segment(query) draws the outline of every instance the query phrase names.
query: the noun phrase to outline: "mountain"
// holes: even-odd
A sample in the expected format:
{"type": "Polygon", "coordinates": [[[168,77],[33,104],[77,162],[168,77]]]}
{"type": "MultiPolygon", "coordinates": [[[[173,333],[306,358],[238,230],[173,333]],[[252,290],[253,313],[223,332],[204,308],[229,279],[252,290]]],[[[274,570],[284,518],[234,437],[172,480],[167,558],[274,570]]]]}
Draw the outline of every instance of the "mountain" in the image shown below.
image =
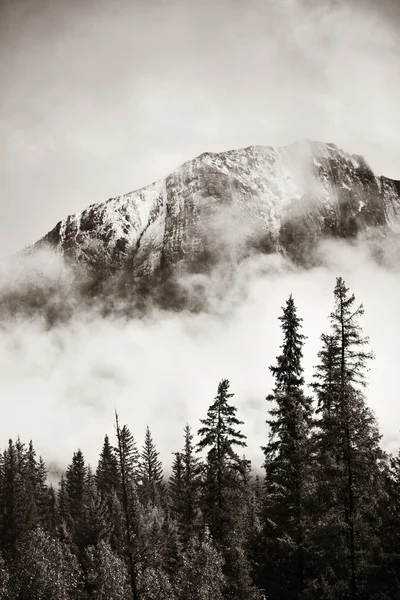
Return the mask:
{"type": "Polygon", "coordinates": [[[94,205],[61,221],[29,250],[49,246],[75,263],[83,264],[102,277],[115,272],[125,272],[125,281],[151,287],[158,281],[165,282],[183,273],[205,273],[221,262],[235,264],[251,253],[283,253],[296,263],[306,266],[316,261],[315,252],[318,241],[328,237],[351,239],[361,236],[370,237],[393,235],[397,237],[400,231],[400,182],[376,176],[362,156],[346,154],[335,145],[305,140],[277,149],[266,146],[255,146],[219,153],[205,153],[185,163],[166,178],[141,189],[94,205]]]}

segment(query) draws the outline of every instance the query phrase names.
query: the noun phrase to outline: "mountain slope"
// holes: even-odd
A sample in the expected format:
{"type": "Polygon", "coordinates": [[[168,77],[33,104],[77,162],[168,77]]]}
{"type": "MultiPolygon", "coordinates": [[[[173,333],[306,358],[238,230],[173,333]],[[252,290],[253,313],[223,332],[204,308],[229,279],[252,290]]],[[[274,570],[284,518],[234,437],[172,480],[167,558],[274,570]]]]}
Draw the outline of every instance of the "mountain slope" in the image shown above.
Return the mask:
{"type": "Polygon", "coordinates": [[[216,154],[205,153],[185,163],[166,178],[137,191],[93,205],[81,213],[67,217],[33,247],[50,246],[74,261],[80,261],[104,273],[122,269],[137,281],[162,274],[163,280],[174,272],[206,272],[222,260],[235,262],[252,252],[283,252],[297,263],[306,264],[313,260],[313,252],[319,239],[327,237],[350,238],[376,230],[397,235],[400,230],[400,182],[376,176],[362,157],[347,154],[334,145],[308,141],[302,141],[276,150],[270,147],[256,146],[216,154]]]}

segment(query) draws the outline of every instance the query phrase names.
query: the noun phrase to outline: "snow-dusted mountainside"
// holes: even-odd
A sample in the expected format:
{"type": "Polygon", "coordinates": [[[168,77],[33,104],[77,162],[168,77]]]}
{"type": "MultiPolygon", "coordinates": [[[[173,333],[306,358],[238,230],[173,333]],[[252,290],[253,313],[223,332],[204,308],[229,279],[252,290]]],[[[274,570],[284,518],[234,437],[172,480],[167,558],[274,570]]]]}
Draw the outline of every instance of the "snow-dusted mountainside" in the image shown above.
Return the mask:
{"type": "Polygon", "coordinates": [[[93,205],[81,213],[69,216],[36,244],[34,248],[47,244],[74,260],[109,269],[127,269],[133,279],[174,271],[202,272],[223,258],[236,261],[250,252],[284,252],[297,262],[307,263],[318,240],[329,236],[350,238],[376,227],[383,232],[400,232],[400,182],[375,176],[363,157],[346,154],[335,145],[308,141],[302,141],[276,150],[271,147],[255,146],[216,154],[205,153],[185,163],[166,178],[137,191],[93,205]]]}

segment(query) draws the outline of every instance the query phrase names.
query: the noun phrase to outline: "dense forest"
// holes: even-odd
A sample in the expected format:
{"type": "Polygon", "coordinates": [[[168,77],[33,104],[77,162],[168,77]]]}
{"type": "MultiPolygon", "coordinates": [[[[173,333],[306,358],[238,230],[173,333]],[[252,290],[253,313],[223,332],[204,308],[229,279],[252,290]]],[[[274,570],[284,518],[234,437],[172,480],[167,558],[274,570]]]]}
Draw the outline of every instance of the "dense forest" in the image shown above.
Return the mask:
{"type": "Polygon", "coordinates": [[[270,367],[275,383],[260,418],[268,423],[262,474],[256,475],[245,455],[246,440],[227,378],[219,383],[216,395],[197,431],[186,425],[174,456],[171,475],[167,481],[155,442],[148,428],[141,448],[129,428],[115,416],[115,433],[105,437],[96,469],[91,468],[78,448],[56,489],[48,483],[46,467],[31,443],[10,440],[0,457],[0,600],[320,600],[400,599],[400,458],[384,453],[376,420],[365,401],[365,377],[372,354],[359,322],[364,312],[341,278],[336,279],[333,306],[316,360],[313,381],[308,387],[303,377],[302,358],[305,339],[293,296],[289,296],[280,318],[283,339],[275,364],[270,367]]]}

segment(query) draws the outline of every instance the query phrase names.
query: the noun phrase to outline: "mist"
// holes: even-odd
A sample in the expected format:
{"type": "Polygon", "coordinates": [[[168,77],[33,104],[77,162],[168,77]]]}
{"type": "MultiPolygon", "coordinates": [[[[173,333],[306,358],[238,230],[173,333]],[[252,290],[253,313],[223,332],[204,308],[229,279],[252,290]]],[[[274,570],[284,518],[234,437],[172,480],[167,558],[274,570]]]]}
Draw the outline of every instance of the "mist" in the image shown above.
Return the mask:
{"type": "MultiPolygon", "coordinates": [[[[210,296],[208,312],[168,312],[153,307],[142,317],[104,316],[94,302],[90,309],[75,302],[70,318],[52,326],[39,314],[19,314],[2,322],[0,333],[0,392],[4,408],[0,426],[0,441],[3,448],[9,438],[33,439],[36,448],[52,470],[64,469],[79,446],[88,461],[95,468],[105,432],[114,438],[114,410],[118,411],[122,423],[127,423],[141,447],[146,426],[149,425],[167,471],[174,451],[181,449],[183,427],[188,422],[196,431],[216,393],[218,382],[223,378],[229,379],[240,419],[244,421],[243,431],[248,437],[247,455],[256,471],[262,466],[261,445],[266,443],[268,432],[266,423],[268,404],[264,399],[274,385],[268,366],[274,363],[282,341],[278,318],[289,294],[293,294],[307,339],[304,350],[304,365],[307,384],[311,382],[321,334],[329,329],[328,316],[333,307],[333,291],[336,276],[342,276],[366,311],[361,323],[377,358],[372,362],[367,393],[368,403],[378,417],[385,450],[396,452],[400,442],[397,402],[398,330],[398,307],[400,303],[400,283],[397,264],[383,266],[377,263],[367,243],[328,242],[319,244],[320,266],[305,270],[297,267],[279,255],[253,255],[238,265],[234,278],[223,295],[215,273],[201,278],[202,291],[210,296]]],[[[57,302],[74,302],[74,290],[70,272],[59,256],[43,251],[17,270],[15,261],[3,266],[0,284],[2,290],[29,290],[33,280],[54,296],[56,282],[60,291],[57,302]]],[[[200,278],[187,276],[183,284],[197,290],[200,278]]]]}

